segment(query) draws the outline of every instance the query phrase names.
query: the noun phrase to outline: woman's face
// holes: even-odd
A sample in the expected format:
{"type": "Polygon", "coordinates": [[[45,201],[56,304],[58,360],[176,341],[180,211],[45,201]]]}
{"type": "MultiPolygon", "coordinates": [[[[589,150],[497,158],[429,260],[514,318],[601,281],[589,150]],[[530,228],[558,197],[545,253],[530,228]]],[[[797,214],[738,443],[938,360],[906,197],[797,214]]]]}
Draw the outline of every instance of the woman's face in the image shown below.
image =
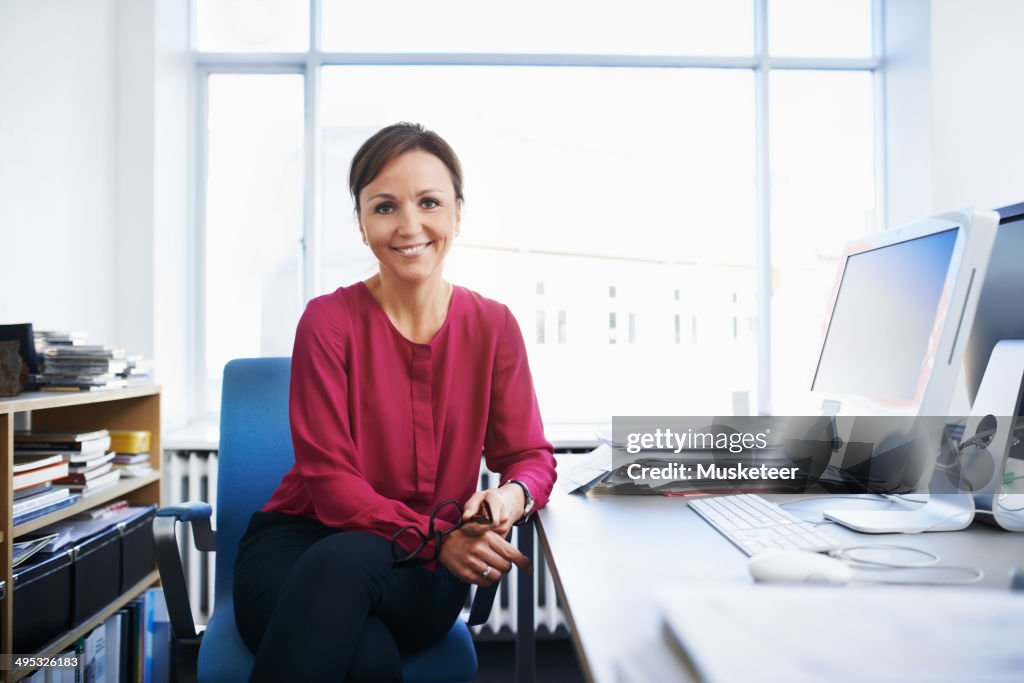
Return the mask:
{"type": "Polygon", "coordinates": [[[409,282],[424,282],[436,273],[439,278],[444,259],[459,228],[462,202],[457,201],[449,171],[442,161],[430,153],[419,149],[398,156],[385,166],[377,177],[360,191],[360,230],[380,264],[380,269],[409,282]]]}

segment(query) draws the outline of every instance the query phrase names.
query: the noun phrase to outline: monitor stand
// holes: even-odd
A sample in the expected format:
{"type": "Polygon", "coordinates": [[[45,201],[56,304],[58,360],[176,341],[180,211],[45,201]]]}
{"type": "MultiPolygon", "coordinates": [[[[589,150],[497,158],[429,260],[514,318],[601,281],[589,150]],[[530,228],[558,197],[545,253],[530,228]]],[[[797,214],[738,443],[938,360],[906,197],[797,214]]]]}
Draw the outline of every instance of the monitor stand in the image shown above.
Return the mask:
{"type": "MultiPolygon", "coordinates": [[[[974,517],[975,509],[974,499],[970,494],[960,493],[930,493],[925,503],[916,507],[890,510],[861,510],[843,509],[823,512],[823,517],[859,532],[866,533],[919,533],[935,531],[954,531],[963,529],[970,525],[974,517]]],[[[892,501],[895,506],[899,503],[899,498],[892,501]]]]}
{"type": "Polygon", "coordinates": [[[1024,531],[1024,493],[1003,494],[1003,480],[1009,452],[1014,443],[1018,410],[1024,391],[1024,340],[1001,340],[993,349],[964,431],[964,440],[981,431],[991,434],[976,445],[966,447],[960,455],[962,472],[966,490],[971,490],[978,509],[991,513],[980,516],[983,520],[1010,531],[1024,531]]]}
{"type": "Polygon", "coordinates": [[[891,507],[884,510],[851,508],[838,503],[836,508],[822,510],[823,518],[862,533],[920,533],[936,531],[956,531],[968,527],[974,519],[976,507],[974,497],[962,486],[957,469],[950,470],[949,464],[955,464],[955,449],[946,430],[946,418],[916,418],[926,424],[918,438],[931,438],[933,442],[927,445],[934,456],[920,481],[928,482],[926,494],[913,493],[901,496],[888,496],[891,507]],[[941,432],[937,439],[926,435],[941,432]],[[940,462],[940,458],[951,462],[940,462]]]}

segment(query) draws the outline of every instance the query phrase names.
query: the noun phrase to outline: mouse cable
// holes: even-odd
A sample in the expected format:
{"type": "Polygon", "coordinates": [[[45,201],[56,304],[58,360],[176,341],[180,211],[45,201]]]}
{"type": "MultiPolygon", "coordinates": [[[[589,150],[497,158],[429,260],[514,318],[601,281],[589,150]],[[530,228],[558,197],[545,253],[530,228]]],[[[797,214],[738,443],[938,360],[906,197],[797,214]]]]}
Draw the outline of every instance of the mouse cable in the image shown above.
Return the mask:
{"type": "MultiPolygon", "coordinates": [[[[936,570],[969,572],[963,580],[914,579],[908,580],[899,580],[880,578],[851,578],[851,582],[869,583],[891,585],[949,586],[964,586],[979,583],[985,577],[983,569],[970,566],[948,565],[937,565],[933,567],[922,567],[917,570],[936,570]]],[[[900,568],[888,568],[892,570],[900,568]]]]}
{"type": "MultiPolygon", "coordinates": [[[[911,546],[875,544],[845,546],[827,554],[841,561],[866,569],[891,570],[899,569],[916,570],[947,570],[968,572],[969,576],[961,581],[919,580],[903,581],[880,579],[855,579],[863,582],[899,585],[968,585],[980,582],[984,577],[984,571],[979,567],[954,565],[940,565],[941,557],[937,554],[911,546]],[[899,550],[926,556],[925,561],[918,563],[891,563],[857,557],[854,553],[867,550],[899,550]]],[[[957,517],[972,513],[995,514],[986,510],[963,510],[942,519],[927,527],[899,532],[909,534],[925,533],[957,517]]],[[[864,499],[860,496],[845,495],[847,496],[815,496],[816,499],[847,498],[864,499]]],[[[891,505],[894,498],[902,498],[897,494],[886,499],[891,505]]],[[[782,504],[789,504],[813,499],[806,498],[801,500],[787,502],[782,504]]]]}
{"type": "Polygon", "coordinates": [[[857,578],[852,580],[857,581],[895,585],[925,585],[946,586],[969,585],[980,582],[985,576],[984,571],[979,567],[960,565],[941,565],[941,556],[930,551],[910,546],[875,544],[845,546],[826,554],[856,569],[882,571],[899,570],[917,571],[922,570],[965,572],[969,575],[962,580],[925,580],[921,579],[899,580],[880,578],[857,578]],[[857,552],[872,551],[898,551],[915,553],[925,558],[920,562],[890,562],[858,556],[857,552]]]}

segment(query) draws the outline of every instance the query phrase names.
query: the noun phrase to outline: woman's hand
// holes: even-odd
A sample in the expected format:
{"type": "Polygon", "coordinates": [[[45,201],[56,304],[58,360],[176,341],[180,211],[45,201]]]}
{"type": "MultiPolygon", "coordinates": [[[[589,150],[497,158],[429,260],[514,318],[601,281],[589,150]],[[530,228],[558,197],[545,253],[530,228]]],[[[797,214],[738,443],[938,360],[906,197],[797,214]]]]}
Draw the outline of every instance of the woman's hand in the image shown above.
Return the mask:
{"type": "Polygon", "coordinates": [[[463,527],[448,535],[442,543],[439,561],[454,575],[462,581],[484,587],[494,584],[516,564],[521,570],[532,571],[532,567],[528,559],[500,535],[494,531],[487,530],[480,534],[464,533],[467,527],[463,527]]]}
{"type": "Polygon", "coordinates": [[[525,495],[520,486],[510,483],[500,487],[477,492],[470,497],[464,507],[463,519],[467,520],[483,512],[483,502],[486,500],[490,508],[493,520],[490,526],[482,524],[469,524],[462,528],[470,535],[479,535],[489,530],[494,531],[504,538],[508,533],[514,523],[521,519],[524,513],[526,504],[525,495]]]}

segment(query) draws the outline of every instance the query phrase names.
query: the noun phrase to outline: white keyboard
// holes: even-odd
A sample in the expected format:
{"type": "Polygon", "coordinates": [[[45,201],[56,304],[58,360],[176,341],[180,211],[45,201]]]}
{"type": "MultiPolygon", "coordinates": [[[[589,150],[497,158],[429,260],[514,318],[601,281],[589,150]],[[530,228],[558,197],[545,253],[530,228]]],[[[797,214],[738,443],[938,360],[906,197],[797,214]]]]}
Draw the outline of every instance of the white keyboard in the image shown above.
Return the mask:
{"type": "Polygon", "coordinates": [[[746,554],[751,556],[768,549],[788,549],[824,552],[838,548],[840,544],[835,538],[818,530],[813,524],[803,521],[774,504],[757,495],[749,494],[740,494],[691,500],[688,505],[746,554]]]}

